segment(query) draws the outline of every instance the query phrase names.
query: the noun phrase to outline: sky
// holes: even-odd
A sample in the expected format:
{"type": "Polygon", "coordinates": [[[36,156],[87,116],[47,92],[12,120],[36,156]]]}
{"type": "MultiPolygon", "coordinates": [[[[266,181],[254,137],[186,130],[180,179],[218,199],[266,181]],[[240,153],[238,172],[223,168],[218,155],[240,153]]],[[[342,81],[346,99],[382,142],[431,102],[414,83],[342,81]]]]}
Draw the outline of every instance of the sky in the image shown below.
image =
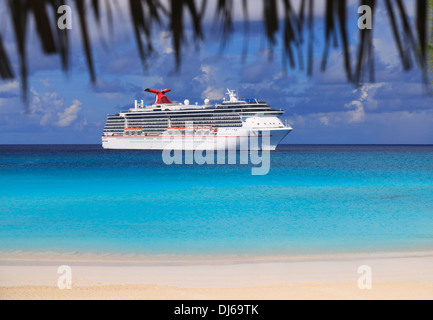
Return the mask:
{"type": "MultiPolygon", "coordinates": [[[[131,23],[128,19],[127,1],[120,1],[115,13],[115,24],[112,33],[106,23],[106,14],[102,8],[102,23],[91,22],[92,54],[95,64],[97,81],[92,85],[87,68],[77,18],[72,10],[72,27],[70,31],[70,71],[63,72],[59,56],[44,56],[31,20],[27,42],[29,72],[28,105],[22,99],[20,78],[10,81],[0,80],[0,144],[100,144],[106,116],[130,108],[136,99],[142,99],[146,103],[153,103],[154,96],[145,92],[144,88],[173,89],[168,95],[171,100],[181,102],[186,99],[200,104],[207,98],[214,102],[223,99],[227,88],[236,90],[240,98],[255,98],[267,101],[273,108],[285,110],[282,120],[291,124],[294,130],[281,142],[287,144],[433,144],[433,97],[428,95],[421,80],[421,72],[416,68],[406,72],[402,68],[383,3],[379,5],[373,27],[375,67],[375,82],[357,87],[347,81],[343,65],[342,47],[331,48],[326,71],[321,73],[320,66],[323,50],[324,23],[321,19],[324,8],[321,1],[316,2],[314,73],[309,77],[305,70],[291,69],[284,62],[284,50],[282,42],[282,20],[275,45],[270,45],[265,36],[261,14],[261,1],[249,1],[250,28],[248,34],[244,33],[242,9],[234,7],[234,31],[221,47],[222,39],[213,22],[212,9],[215,1],[209,1],[207,13],[203,20],[204,40],[196,44],[192,38],[190,25],[184,25],[187,42],[183,48],[180,69],[176,70],[172,39],[166,24],[154,30],[153,39],[155,50],[144,68],[140,61],[131,23]],[[247,46],[247,55],[243,55],[245,42],[247,46]]],[[[0,30],[15,73],[19,76],[19,62],[9,14],[2,2],[0,6],[0,30]]],[[[355,57],[359,34],[358,25],[357,1],[350,1],[348,24],[352,57],[355,57]]],[[[411,13],[412,3],[404,1],[411,13]]],[[[89,20],[93,17],[89,11],[89,20]]]]}

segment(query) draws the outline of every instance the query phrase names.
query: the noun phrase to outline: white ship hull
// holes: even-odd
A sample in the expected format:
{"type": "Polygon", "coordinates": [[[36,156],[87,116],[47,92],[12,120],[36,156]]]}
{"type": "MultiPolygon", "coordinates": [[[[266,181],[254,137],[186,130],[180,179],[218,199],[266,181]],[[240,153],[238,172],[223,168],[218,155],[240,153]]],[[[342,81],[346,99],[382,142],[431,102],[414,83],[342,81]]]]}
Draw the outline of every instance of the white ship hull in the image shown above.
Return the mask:
{"type": "Polygon", "coordinates": [[[284,125],[279,118],[285,111],[273,109],[263,101],[253,100],[239,100],[233,90],[227,90],[231,100],[224,100],[221,104],[210,105],[207,98],[202,105],[190,105],[188,99],[182,103],[174,103],[164,94],[171,90],[167,89],[161,91],[148,88],[146,92],[154,93],[157,97],[155,103],[151,105],[144,105],[142,100],[136,100],[134,107],[114,115],[108,115],[102,138],[102,147],[108,149],[169,150],[274,150],[281,141],[292,129],[288,124],[284,125]]]}
{"type": "Polygon", "coordinates": [[[293,129],[284,127],[286,128],[271,128],[250,130],[241,128],[237,129],[220,129],[216,135],[175,135],[163,134],[159,136],[102,136],[102,146],[106,149],[126,149],[149,150],[275,150],[277,146],[286,135],[290,133],[293,129]]]}

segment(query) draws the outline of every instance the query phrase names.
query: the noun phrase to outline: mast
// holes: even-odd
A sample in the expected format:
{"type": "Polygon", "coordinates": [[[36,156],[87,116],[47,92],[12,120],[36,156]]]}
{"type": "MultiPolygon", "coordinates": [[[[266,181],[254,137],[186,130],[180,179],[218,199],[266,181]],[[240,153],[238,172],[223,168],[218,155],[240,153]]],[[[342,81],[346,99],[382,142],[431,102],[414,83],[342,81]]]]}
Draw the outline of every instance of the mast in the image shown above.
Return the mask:
{"type": "Polygon", "coordinates": [[[229,95],[230,99],[229,102],[238,102],[237,96],[235,92],[235,90],[231,90],[227,88],[227,93],[225,94],[229,95]]]}

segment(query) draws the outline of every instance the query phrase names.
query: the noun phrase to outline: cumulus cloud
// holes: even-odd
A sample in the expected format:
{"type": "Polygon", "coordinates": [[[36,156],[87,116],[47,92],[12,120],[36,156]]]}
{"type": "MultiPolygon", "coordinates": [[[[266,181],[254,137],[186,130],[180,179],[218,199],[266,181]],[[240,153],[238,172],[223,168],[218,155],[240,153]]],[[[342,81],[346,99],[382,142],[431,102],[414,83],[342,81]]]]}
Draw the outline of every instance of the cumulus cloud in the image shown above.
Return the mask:
{"type": "Polygon", "coordinates": [[[224,90],[221,88],[209,87],[203,92],[202,97],[203,98],[213,100],[220,100],[224,98],[224,90]]]}
{"type": "Polygon", "coordinates": [[[205,99],[215,100],[219,100],[223,99],[225,89],[221,85],[220,78],[222,77],[221,70],[218,66],[209,64],[204,64],[200,66],[201,74],[193,78],[197,82],[198,82],[203,89],[201,97],[205,99]]]}
{"type": "Polygon", "coordinates": [[[67,108],[62,112],[57,113],[58,117],[59,120],[54,124],[57,126],[62,127],[66,127],[70,125],[73,121],[77,119],[78,115],[78,113],[81,109],[81,107],[79,107],[83,104],[78,100],[74,100],[72,105],[71,106],[67,108]]]}
{"type": "Polygon", "coordinates": [[[353,109],[348,112],[349,116],[349,120],[348,118],[349,123],[356,123],[363,122],[365,119],[365,111],[363,106],[361,102],[359,101],[353,101],[345,106],[348,108],[352,108],[353,109]]]}
{"type": "Polygon", "coordinates": [[[16,81],[11,81],[3,83],[0,83],[0,109],[4,106],[6,106],[9,99],[17,98],[19,95],[19,83],[15,80],[16,81]]]}
{"type": "Polygon", "coordinates": [[[39,126],[48,126],[52,125],[60,127],[65,127],[69,126],[78,118],[78,114],[81,109],[82,103],[78,100],[74,100],[71,106],[67,107],[66,108],[64,98],[58,95],[51,86],[47,79],[42,81],[47,91],[40,93],[33,88],[30,89],[32,97],[28,108],[25,112],[27,116],[39,122],[39,126]]]}
{"type": "Polygon", "coordinates": [[[325,116],[321,116],[323,117],[319,117],[321,118],[319,119],[322,124],[326,126],[330,125],[329,124],[329,117],[325,116]]]}
{"type": "MultiPolygon", "coordinates": [[[[383,83],[378,83],[376,84],[363,84],[360,88],[353,91],[355,93],[359,93],[359,98],[350,102],[344,105],[346,108],[351,109],[348,113],[349,116],[348,121],[350,123],[355,123],[364,122],[366,113],[365,111],[364,104],[369,100],[375,100],[372,98],[373,94],[371,91],[383,86],[383,83]]],[[[374,102],[373,103],[374,105],[378,105],[374,102]]]]}
{"type": "Polygon", "coordinates": [[[10,81],[2,83],[0,83],[0,91],[1,93],[15,91],[18,89],[19,89],[19,82],[15,80],[14,81],[10,81]]]}

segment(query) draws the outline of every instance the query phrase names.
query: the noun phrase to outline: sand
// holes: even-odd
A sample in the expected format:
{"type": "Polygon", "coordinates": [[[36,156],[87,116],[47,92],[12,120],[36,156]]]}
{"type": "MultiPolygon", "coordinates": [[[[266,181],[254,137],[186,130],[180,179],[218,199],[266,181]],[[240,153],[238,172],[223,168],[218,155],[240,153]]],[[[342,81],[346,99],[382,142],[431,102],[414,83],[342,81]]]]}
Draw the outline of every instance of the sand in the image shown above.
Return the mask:
{"type": "Polygon", "coordinates": [[[243,256],[213,257],[106,255],[69,253],[65,254],[49,253],[3,252],[0,256],[0,299],[7,300],[30,299],[34,300],[53,299],[105,299],[204,300],[238,299],[257,300],[271,300],[366,299],[370,300],[389,299],[433,299],[433,252],[354,254],[301,256],[259,257],[243,256]],[[58,272],[61,265],[67,265],[70,269],[71,289],[62,288],[68,282],[62,281],[67,274],[58,272]]]}

